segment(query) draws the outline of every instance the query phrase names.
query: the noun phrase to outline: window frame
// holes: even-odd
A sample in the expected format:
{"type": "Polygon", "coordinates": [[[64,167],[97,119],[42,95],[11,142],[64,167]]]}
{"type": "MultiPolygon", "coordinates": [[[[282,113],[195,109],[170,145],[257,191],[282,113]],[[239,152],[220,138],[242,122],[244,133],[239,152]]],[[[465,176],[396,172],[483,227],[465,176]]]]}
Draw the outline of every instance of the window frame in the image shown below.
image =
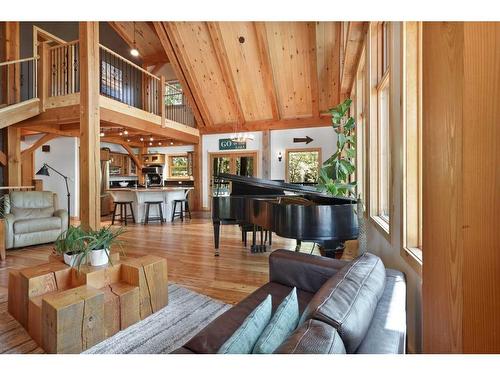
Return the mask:
{"type": "Polygon", "coordinates": [[[421,274],[423,261],[422,242],[422,76],[422,22],[404,22],[401,29],[402,51],[401,55],[402,63],[402,75],[401,90],[402,94],[403,170],[401,224],[401,237],[402,241],[401,256],[417,273],[421,274]]]}
{"type": "MultiPolygon", "coordinates": [[[[305,147],[307,148],[294,148],[286,149],[285,152],[285,181],[289,183],[295,183],[300,184],[300,182],[290,182],[289,177],[289,161],[290,159],[289,154],[295,152],[318,152],[318,180],[319,178],[319,174],[321,167],[323,163],[322,158],[322,149],[317,147],[313,147],[309,148],[305,147]]],[[[316,183],[318,182],[317,180],[316,183]]]]}
{"type": "Polygon", "coordinates": [[[189,158],[187,154],[170,154],[167,156],[168,164],[168,177],[170,178],[183,179],[187,179],[190,177],[189,174],[189,158]],[[181,157],[186,158],[186,169],[187,175],[185,176],[177,176],[172,174],[173,166],[173,159],[177,157],[181,157]]]}

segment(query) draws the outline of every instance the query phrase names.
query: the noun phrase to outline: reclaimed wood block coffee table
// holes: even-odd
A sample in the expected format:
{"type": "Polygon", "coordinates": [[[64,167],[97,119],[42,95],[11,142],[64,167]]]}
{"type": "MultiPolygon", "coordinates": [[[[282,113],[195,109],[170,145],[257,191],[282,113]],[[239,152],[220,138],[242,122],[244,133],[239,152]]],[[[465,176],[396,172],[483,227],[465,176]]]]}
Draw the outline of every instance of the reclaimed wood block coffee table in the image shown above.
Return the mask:
{"type": "Polygon", "coordinates": [[[8,306],[9,313],[22,324],[34,340],[48,353],[79,353],[137,322],[166,306],[168,302],[168,280],[166,259],[150,255],[137,258],[121,257],[117,254],[112,254],[112,263],[99,267],[83,265],[78,269],[67,266],[60,257],[50,255],[49,262],[33,267],[11,271],[9,275],[8,306]]]}

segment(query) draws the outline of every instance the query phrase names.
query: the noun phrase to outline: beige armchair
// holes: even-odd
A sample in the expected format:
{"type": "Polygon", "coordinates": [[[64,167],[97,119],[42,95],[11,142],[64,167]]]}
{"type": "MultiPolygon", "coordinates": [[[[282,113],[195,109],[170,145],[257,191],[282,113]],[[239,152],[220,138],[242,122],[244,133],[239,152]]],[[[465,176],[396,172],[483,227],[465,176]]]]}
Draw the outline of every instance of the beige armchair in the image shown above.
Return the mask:
{"type": "Polygon", "coordinates": [[[68,221],[68,214],[67,210],[57,209],[57,196],[54,192],[45,191],[41,192],[37,191],[20,192],[16,191],[8,194],[5,199],[5,249],[22,247],[31,245],[47,243],[55,241],[62,232],[67,229],[68,221]]]}

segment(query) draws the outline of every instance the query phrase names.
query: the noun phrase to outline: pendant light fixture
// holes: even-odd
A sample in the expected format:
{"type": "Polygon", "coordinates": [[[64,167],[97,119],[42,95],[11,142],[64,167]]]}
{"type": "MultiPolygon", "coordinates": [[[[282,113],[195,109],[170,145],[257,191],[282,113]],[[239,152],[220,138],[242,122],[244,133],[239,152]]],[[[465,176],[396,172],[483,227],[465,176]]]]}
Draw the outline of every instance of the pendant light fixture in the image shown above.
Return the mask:
{"type": "Polygon", "coordinates": [[[251,134],[244,132],[239,131],[240,125],[239,127],[239,122],[236,122],[234,126],[233,127],[233,133],[231,139],[232,142],[237,143],[245,143],[249,140],[253,140],[254,136],[251,134]]]}
{"type": "Polygon", "coordinates": [[[134,34],[133,43],[133,47],[130,51],[130,54],[135,57],[137,57],[139,56],[139,52],[136,46],[136,24],[134,20],[133,25],[133,30],[134,34]]]}

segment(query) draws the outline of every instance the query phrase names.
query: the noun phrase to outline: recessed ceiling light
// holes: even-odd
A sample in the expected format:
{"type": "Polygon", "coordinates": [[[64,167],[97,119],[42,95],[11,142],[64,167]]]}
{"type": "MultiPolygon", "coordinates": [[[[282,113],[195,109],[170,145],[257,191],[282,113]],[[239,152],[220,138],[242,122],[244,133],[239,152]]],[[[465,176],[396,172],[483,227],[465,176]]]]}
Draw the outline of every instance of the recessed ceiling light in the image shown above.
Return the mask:
{"type": "Polygon", "coordinates": [[[127,139],[127,142],[130,142],[130,139],[127,139]]]}
{"type": "Polygon", "coordinates": [[[148,144],[151,146],[154,144],[151,142],[148,144]]]}
{"type": "Polygon", "coordinates": [[[128,131],[126,130],[124,130],[123,134],[128,135],[128,131]]]}
{"type": "Polygon", "coordinates": [[[152,137],[150,137],[150,141],[154,141],[154,138],[152,137]]]}
{"type": "Polygon", "coordinates": [[[163,144],[160,142],[158,142],[158,145],[161,146],[163,144]]]}
{"type": "Polygon", "coordinates": [[[142,136],[140,139],[141,142],[145,140],[144,139],[142,136]]]}
{"type": "Polygon", "coordinates": [[[102,131],[100,134],[100,137],[104,137],[105,135],[104,131],[103,133],[102,131]]]}
{"type": "Polygon", "coordinates": [[[174,143],[175,142],[170,142],[170,145],[173,145],[174,143]]]}
{"type": "Polygon", "coordinates": [[[119,132],[119,135],[122,136],[123,134],[123,132],[119,132]]]}

